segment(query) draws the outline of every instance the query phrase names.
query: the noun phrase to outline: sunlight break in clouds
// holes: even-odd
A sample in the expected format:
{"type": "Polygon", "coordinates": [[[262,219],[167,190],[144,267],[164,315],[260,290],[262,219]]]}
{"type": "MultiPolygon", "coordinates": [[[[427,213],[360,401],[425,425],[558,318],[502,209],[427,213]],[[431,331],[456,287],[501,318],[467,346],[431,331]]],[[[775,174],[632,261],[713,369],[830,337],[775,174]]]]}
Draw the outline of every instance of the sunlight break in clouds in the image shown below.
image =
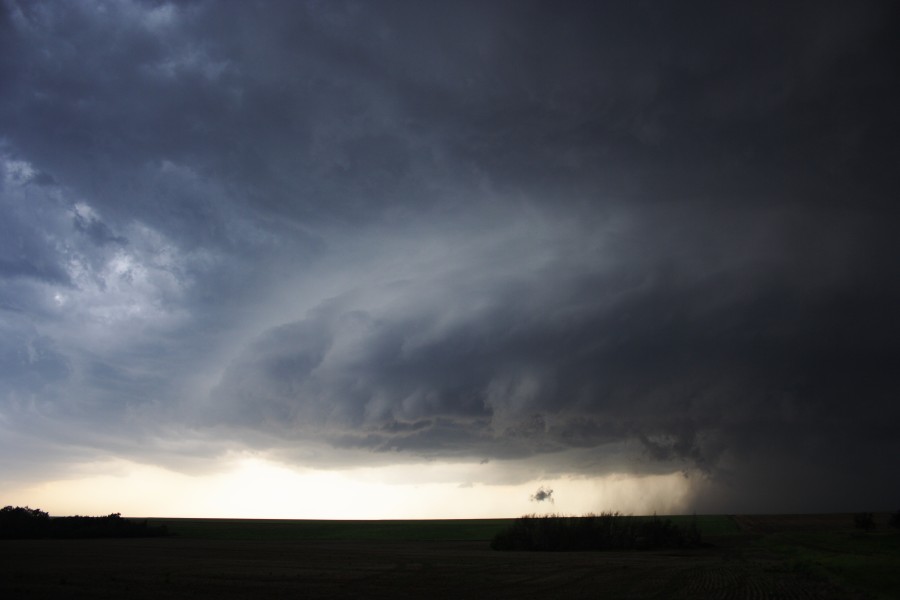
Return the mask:
{"type": "Polygon", "coordinates": [[[691,483],[681,473],[638,477],[625,474],[614,474],[602,477],[564,477],[540,480],[543,485],[553,486],[555,505],[536,508],[529,498],[535,482],[511,485],[459,484],[473,466],[440,462],[423,466],[390,466],[337,471],[299,470],[258,458],[235,456],[226,469],[212,474],[189,476],[157,467],[120,461],[82,465],[73,477],[7,491],[5,502],[35,505],[55,515],[121,512],[127,516],[152,516],[238,518],[382,519],[477,518],[502,518],[541,511],[565,514],[618,511],[628,514],[675,514],[685,511],[691,483]]]}

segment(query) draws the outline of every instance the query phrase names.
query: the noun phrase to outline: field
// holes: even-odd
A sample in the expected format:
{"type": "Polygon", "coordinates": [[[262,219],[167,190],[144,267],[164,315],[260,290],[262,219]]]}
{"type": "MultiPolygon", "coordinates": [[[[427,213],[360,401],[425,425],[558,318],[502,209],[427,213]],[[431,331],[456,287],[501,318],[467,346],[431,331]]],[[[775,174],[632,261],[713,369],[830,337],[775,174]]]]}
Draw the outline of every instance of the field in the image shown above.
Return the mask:
{"type": "Polygon", "coordinates": [[[503,520],[442,521],[284,521],[157,519],[153,523],[166,523],[173,535],[167,538],[84,540],[11,540],[0,542],[0,597],[7,598],[358,598],[426,597],[430,599],[472,597],[515,598],[706,598],[739,599],[900,598],[900,535],[885,526],[885,515],[875,517],[880,527],[868,534],[854,529],[851,515],[758,517],[700,516],[697,520],[708,544],[701,548],[680,551],[584,552],[556,553],[497,552],[489,549],[489,539],[508,522],[503,520]]]}

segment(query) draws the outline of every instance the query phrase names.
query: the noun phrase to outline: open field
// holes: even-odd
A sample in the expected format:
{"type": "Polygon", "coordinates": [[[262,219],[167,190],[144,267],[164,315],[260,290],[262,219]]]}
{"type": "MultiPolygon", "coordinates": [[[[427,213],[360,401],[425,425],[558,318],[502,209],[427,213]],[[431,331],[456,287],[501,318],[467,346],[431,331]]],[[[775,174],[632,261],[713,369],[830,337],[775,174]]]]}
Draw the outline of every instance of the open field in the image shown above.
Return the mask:
{"type": "Polygon", "coordinates": [[[348,540],[441,541],[489,540],[499,531],[511,523],[512,519],[430,520],[349,520],[345,521],[313,520],[238,519],[176,519],[148,518],[150,525],[166,525],[172,535],[199,539],[248,540],[348,540]]]}
{"type": "Polygon", "coordinates": [[[372,521],[328,522],[304,521],[183,520],[162,519],[175,535],[169,538],[84,540],[14,540],[0,542],[0,598],[241,598],[428,597],[433,599],[468,597],[526,598],[713,598],[733,599],[900,598],[900,535],[882,526],[873,533],[860,533],[852,528],[852,516],[844,515],[814,529],[800,516],[779,524],[767,516],[757,526],[743,517],[698,517],[710,545],[684,551],[535,553],[491,551],[488,538],[506,521],[372,521]]]}
{"type": "MultiPolygon", "coordinates": [[[[172,535],[199,539],[296,540],[381,540],[404,541],[475,541],[490,540],[498,532],[512,524],[513,519],[405,520],[350,520],[340,521],[318,520],[232,519],[147,518],[149,525],[166,525],[172,535]]],[[[733,517],[722,515],[702,515],[697,517],[689,516],[675,516],[667,517],[680,526],[686,527],[695,519],[700,530],[704,536],[738,533],[742,531],[733,517]]]]}

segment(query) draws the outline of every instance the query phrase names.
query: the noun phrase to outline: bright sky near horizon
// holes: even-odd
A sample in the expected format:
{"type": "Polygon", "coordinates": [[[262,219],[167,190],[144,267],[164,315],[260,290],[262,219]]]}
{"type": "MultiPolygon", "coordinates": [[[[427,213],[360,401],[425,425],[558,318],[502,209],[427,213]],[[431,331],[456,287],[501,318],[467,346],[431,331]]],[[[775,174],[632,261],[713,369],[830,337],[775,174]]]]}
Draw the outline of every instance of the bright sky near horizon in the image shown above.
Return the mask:
{"type": "Polygon", "coordinates": [[[473,465],[438,464],[410,466],[370,467],[347,470],[298,470],[255,458],[234,458],[223,472],[190,476],[157,467],[120,461],[85,465],[71,478],[44,482],[15,491],[3,499],[16,505],[34,504],[55,516],[71,514],[106,514],[125,511],[125,516],[162,516],[203,518],[415,519],[500,518],[535,513],[583,514],[614,510],[626,514],[683,514],[689,483],[682,474],[636,476],[616,473],[601,477],[570,477],[546,480],[542,488],[551,492],[549,500],[535,501],[532,482],[492,485],[470,483],[466,479],[473,465]]]}
{"type": "Polygon", "coordinates": [[[513,517],[527,512],[722,513],[893,510],[900,506],[898,381],[900,274],[896,197],[900,184],[900,3],[875,0],[849,3],[280,1],[0,0],[0,502],[66,513],[301,518],[513,517]]]}

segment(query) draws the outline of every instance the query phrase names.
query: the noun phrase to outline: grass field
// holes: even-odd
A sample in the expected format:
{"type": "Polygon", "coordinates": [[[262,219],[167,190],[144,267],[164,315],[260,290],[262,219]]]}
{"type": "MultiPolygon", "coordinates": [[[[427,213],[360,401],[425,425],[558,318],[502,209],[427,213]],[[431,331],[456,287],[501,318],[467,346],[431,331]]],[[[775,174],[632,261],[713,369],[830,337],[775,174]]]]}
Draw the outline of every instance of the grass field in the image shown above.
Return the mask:
{"type": "MultiPolygon", "coordinates": [[[[797,516],[785,516],[744,518],[749,525],[765,532],[753,545],[779,553],[790,566],[816,572],[849,589],[865,590],[867,597],[900,599],[900,533],[895,529],[865,533],[853,528],[849,515],[819,515],[815,517],[797,516]]],[[[888,515],[880,515],[879,521],[883,524],[887,521],[888,515]]]]}
{"type": "Polygon", "coordinates": [[[165,524],[173,536],[200,539],[245,540],[340,540],[445,541],[468,541],[489,540],[500,530],[507,526],[512,521],[507,519],[439,520],[353,520],[343,521],[315,520],[213,519],[151,519],[147,521],[154,525],[165,524]]]}
{"type": "MultiPolygon", "coordinates": [[[[166,525],[173,536],[199,539],[244,540],[358,540],[426,541],[489,541],[498,532],[511,524],[513,519],[429,520],[349,520],[345,521],[307,520],[147,518],[150,525],[166,525]]],[[[680,526],[687,526],[695,519],[702,534],[707,536],[737,533],[741,531],[732,516],[717,515],[694,516],[667,516],[680,526]]]]}
{"type": "Polygon", "coordinates": [[[825,599],[900,598],[900,534],[883,526],[868,534],[854,529],[851,515],[757,517],[700,516],[696,518],[707,542],[704,547],[677,551],[586,552],[497,552],[489,549],[489,539],[507,520],[413,521],[302,521],[155,519],[151,522],[167,524],[174,536],[154,539],[44,540],[12,540],[0,542],[0,597],[5,598],[350,598],[427,597],[431,599],[470,597],[515,598],[620,598],[825,599]]]}

